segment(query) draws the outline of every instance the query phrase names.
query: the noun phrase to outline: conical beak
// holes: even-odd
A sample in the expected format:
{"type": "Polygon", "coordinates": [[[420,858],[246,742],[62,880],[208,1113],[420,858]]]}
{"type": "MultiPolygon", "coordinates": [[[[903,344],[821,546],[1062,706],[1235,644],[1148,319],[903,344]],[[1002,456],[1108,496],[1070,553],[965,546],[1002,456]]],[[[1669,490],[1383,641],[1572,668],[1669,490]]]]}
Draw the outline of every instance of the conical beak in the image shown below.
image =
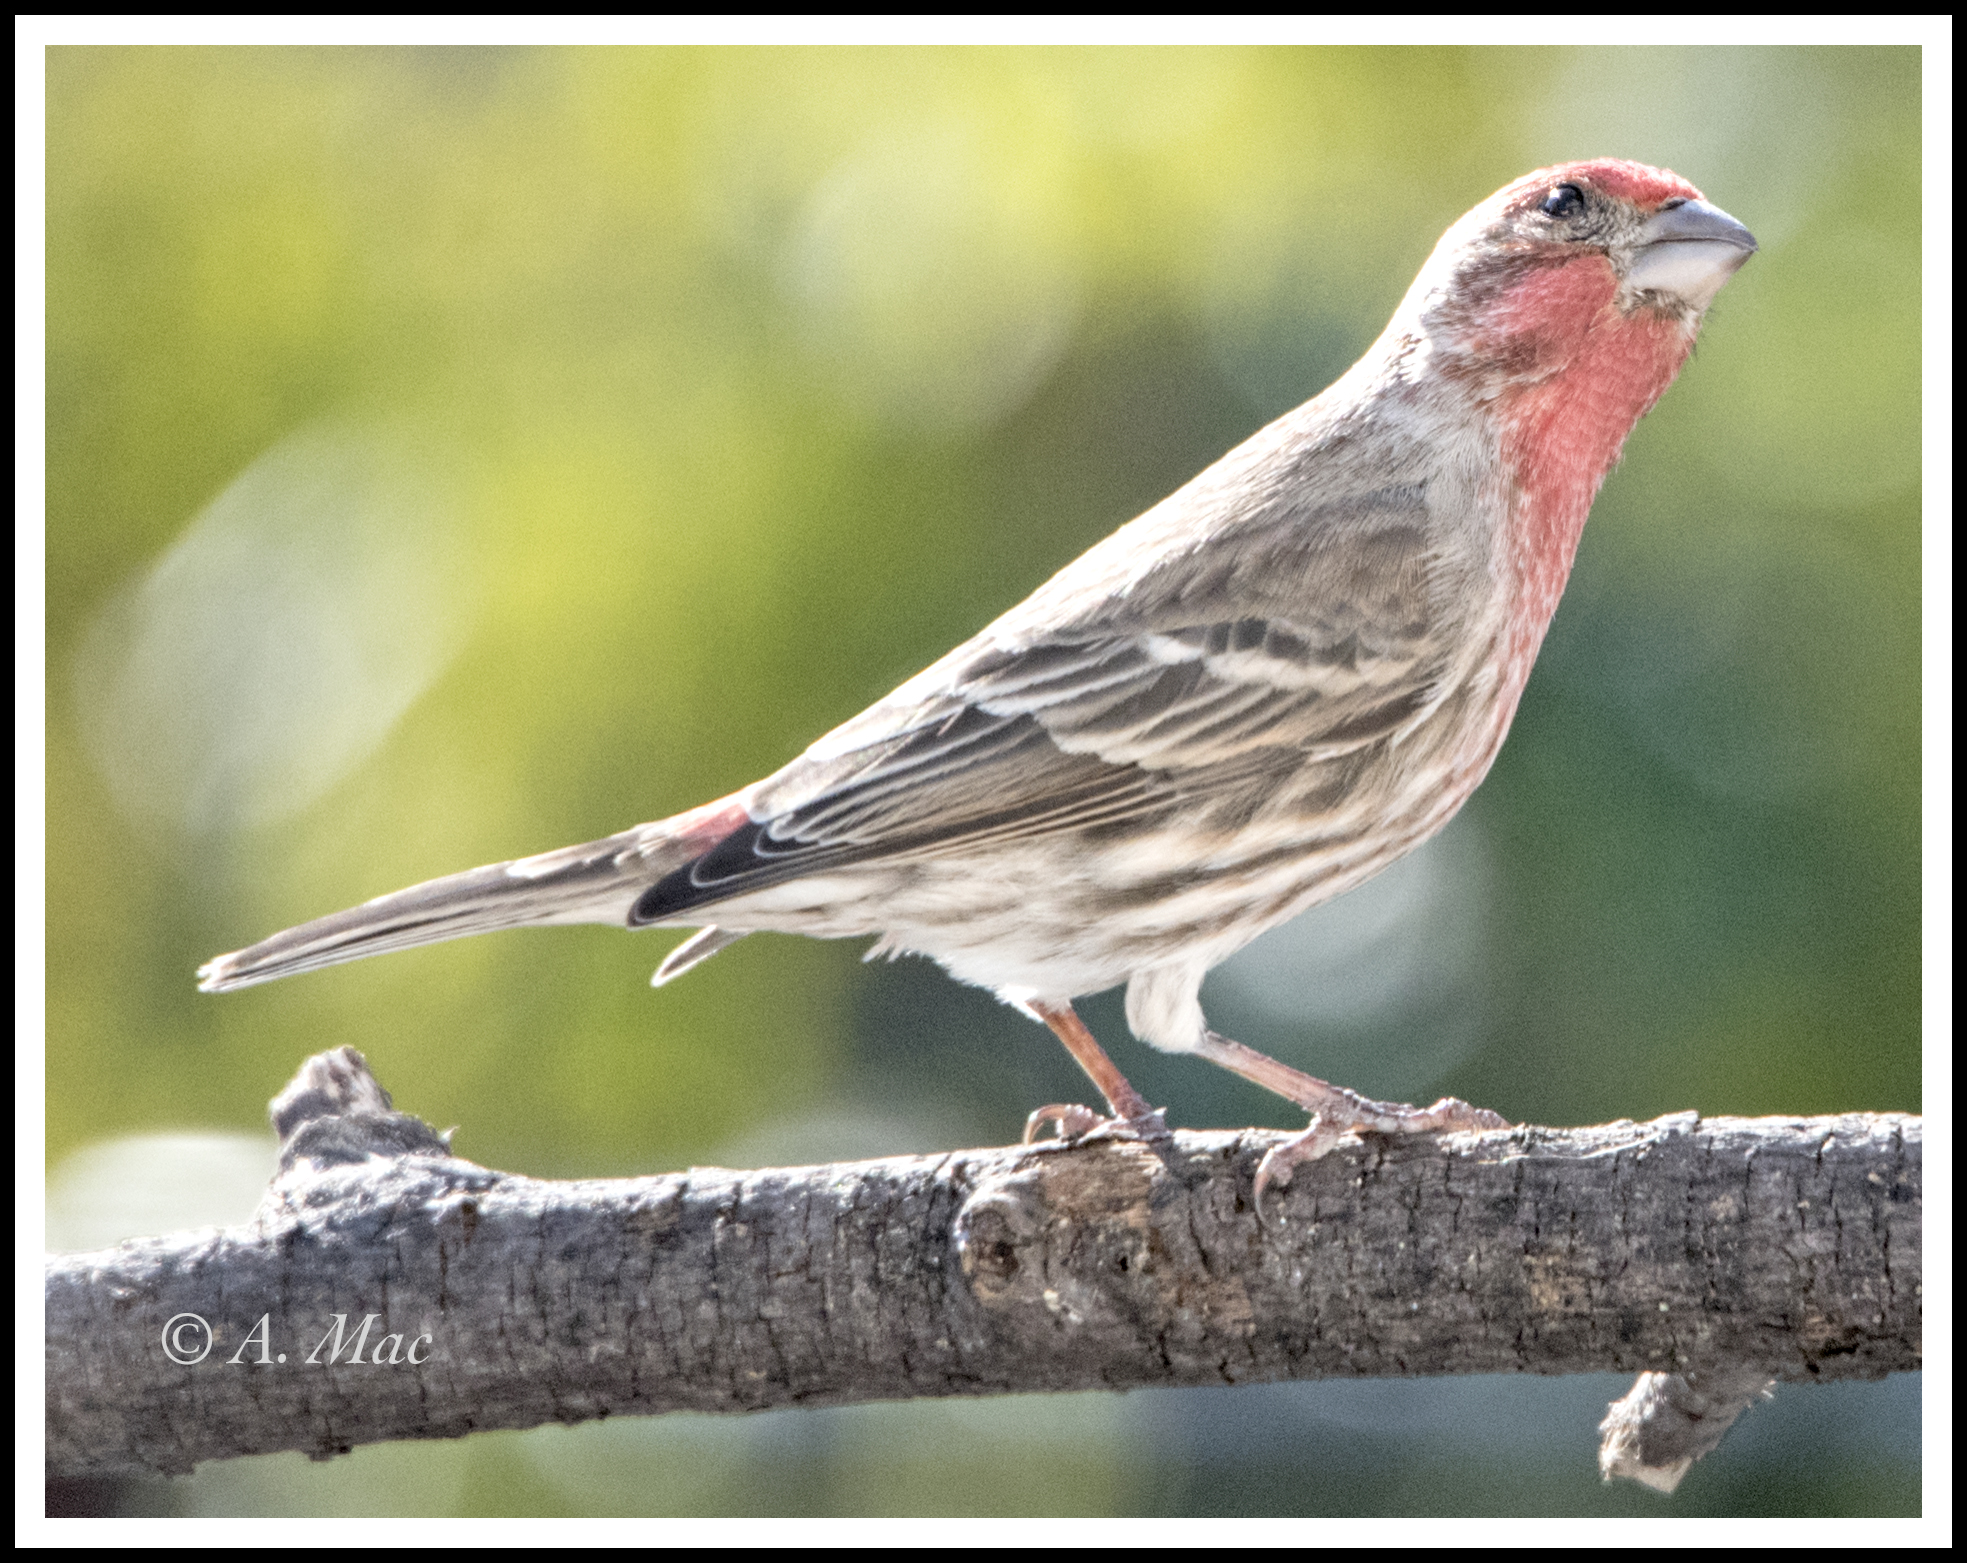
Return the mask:
{"type": "Polygon", "coordinates": [[[1641,227],[1641,243],[1620,291],[1633,303],[1643,294],[1665,295],[1683,302],[1698,311],[1704,310],[1731,276],[1757,249],[1756,241],[1745,226],[1724,211],[1704,201],[1687,201],[1658,212],[1641,227]]]}

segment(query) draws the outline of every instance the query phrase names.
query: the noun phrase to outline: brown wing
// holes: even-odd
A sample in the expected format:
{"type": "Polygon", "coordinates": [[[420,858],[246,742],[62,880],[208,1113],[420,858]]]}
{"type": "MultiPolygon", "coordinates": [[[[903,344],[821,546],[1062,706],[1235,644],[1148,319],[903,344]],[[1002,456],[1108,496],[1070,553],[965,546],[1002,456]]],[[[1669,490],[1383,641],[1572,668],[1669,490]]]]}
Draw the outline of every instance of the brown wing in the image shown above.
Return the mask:
{"type": "Polygon", "coordinates": [[[656,922],[697,906],[844,864],[1146,821],[1163,811],[1389,738],[1427,709],[1444,668],[1415,495],[1403,489],[1396,504],[1350,506],[1342,541],[1302,515],[1261,535],[1242,534],[1218,559],[1203,549],[1166,559],[1120,592],[1093,593],[1059,628],[1020,636],[1010,615],[762,783],[750,802],[756,820],[653,888],[638,904],[632,922],[656,922]],[[1222,607],[1253,609],[1227,618],[1222,607]]]}

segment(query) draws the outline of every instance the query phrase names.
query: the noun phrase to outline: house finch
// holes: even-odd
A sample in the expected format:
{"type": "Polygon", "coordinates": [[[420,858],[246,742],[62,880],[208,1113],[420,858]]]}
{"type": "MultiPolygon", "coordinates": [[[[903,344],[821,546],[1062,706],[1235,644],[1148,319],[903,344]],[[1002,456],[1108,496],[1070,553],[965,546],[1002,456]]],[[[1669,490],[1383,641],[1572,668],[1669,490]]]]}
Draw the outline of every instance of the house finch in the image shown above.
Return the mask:
{"type": "Polygon", "coordinates": [[[879,939],[871,953],[922,953],[1050,1026],[1103,1093],[1112,1119],[1071,1103],[1038,1108],[1025,1135],[1050,1122],[1061,1137],[1166,1131],[1074,1013],[1072,999],[1125,982],[1128,1024],[1144,1042],[1222,1064],[1310,1110],[1311,1126],[1260,1166],[1258,1192],[1347,1133],[1502,1127],[1503,1119],[1450,1099],[1426,1109],[1364,1100],[1209,1031],[1198,1000],[1204,973],[1267,929],[1363,882],[1444,826],[1495,759],[1568,575],[1589,505],[1630,431],[1676,375],[1711,299],[1757,246],[1748,231],[1675,174],[1626,161],[1597,159],[1536,171],[1500,190],[1447,230],[1377,343],[1342,377],[1068,566],[1017,607],[770,777],[697,809],[590,843],[437,879],[280,933],[201,968],[204,989],[227,990],[390,950],[511,926],[579,922],[698,928],[655,972],[660,985],[756,929],[879,939]]]}

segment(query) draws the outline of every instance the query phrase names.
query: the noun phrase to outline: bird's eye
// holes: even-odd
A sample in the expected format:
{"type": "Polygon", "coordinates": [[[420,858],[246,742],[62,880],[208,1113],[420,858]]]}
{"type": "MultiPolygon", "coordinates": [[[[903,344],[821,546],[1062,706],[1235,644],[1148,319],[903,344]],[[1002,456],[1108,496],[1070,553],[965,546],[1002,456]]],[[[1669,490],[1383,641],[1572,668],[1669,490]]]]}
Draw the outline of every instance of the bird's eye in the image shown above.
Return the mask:
{"type": "Polygon", "coordinates": [[[1567,219],[1575,216],[1582,210],[1584,202],[1581,191],[1574,185],[1566,183],[1553,188],[1542,203],[1540,210],[1546,215],[1555,219],[1567,219]]]}

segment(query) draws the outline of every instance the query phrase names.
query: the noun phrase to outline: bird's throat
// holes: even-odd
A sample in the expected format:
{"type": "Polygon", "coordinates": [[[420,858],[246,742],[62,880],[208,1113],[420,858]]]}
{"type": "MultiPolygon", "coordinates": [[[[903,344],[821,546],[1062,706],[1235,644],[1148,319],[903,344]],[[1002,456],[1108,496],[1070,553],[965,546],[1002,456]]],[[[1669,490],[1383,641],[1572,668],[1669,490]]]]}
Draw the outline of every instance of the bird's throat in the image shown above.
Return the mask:
{"type": "Polygon", "coordinates": [[[1512,487],[1506,546],[1512,590],[1509,660],[1517,687],[1527,675],[1567,582],[1590,505],[1637,422],[1669,386],[1692,346],[1692,326],[1679,318],[1645,309],[1626,314],[1607,299],[1578,339],[1563,368],[1507,391],[1497,402],[1502,456],[1512,487]]]}

